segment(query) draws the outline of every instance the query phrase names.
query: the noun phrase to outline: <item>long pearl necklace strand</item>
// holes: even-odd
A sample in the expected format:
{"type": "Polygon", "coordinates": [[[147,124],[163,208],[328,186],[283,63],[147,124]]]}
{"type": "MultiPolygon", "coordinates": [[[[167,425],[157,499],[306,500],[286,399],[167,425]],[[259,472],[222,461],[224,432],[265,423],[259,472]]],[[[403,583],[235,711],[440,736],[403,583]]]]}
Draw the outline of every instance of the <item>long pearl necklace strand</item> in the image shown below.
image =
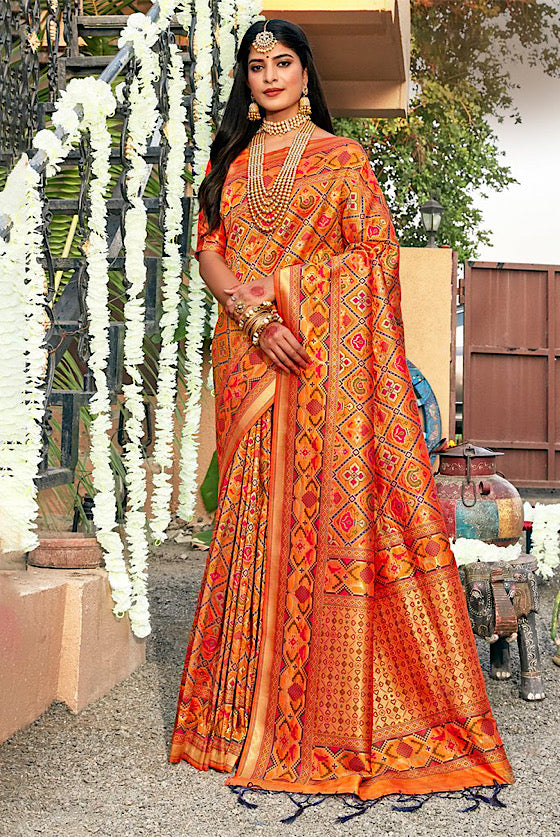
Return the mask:
{"type": "Polygon", "coordinates": [[[248,198],[249,206],[254,223],[264,232],[271,232],[277,227],[281,219],[285,216],[292,193],[297,168],[307,144],[316,126],[308,117],[303,126],[295,136],[280,170],[273,184],[269,189],[265,188],[263,179],[265,134],[261,129],[255,134],[249,146],[248,163],[248,198]]]}

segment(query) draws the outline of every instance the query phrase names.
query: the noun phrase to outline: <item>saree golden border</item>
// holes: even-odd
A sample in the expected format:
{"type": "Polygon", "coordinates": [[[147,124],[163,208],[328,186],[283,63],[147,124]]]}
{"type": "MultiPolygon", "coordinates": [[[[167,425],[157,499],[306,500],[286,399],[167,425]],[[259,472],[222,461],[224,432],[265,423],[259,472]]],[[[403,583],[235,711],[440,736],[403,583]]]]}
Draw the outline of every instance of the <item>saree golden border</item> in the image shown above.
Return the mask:
{"type": "MultiPolygon", "coordinates": [[[[227,732],[208,754],[208,738],[219,721],[224,695],[200,702],[198,684],[223,665],[228,648],[223,642],[211,660],[187,653],[170,760],[236,771],[226,784],[308,793],[355,793],[365,800],[396,792],[421,793],[515,781],[489,705],[456,565],[447,540],[406,360],[401,318],[397,244],[385,201],[363,150],[356,142],[341,139],[311,142],[301,162],[289,215],[271,240],[253,228],[245,198],[246,154],[241,154],[230,170],[222,198],[223,228],[210,236],[208,246],[220,250],[241,282],[274,273],[277,304],[287,324],[301,338],[314,362],[300,374],[274,374],[261,350],[247,349],[233,323],[221,314],[214,344],[218,428],[222,480],[220,508],[237,508],[246,525],[248,511],[241,509],[242,479],[232,479],[244,458],[237,455],[251,437],[260,398],[261,416],[271,416],[270,469],[261,475],[266,489],[253,488],[260,501],[261,527],[253,526],[264,552],[248,572],[260,570],[259,614],[250,625],[231,585],[236,549],[218,524],[207,565],[214,566],[218,554],[224,568],[219,574],[222,608],[206,627],[197,610],[192,634],[200,645],[236,612],[242,614],[244,642],[253,650],[251,677],[242,680],[245,712],[227,759],[227,732]],[[270,377],[277,383],[270,400],[270,377]]],[[[199,602],[212,599],[212,580],[205,576],[199,602]]],[[[265,160],[271,177],[283,155],[271,154],[265,160]]],[[[230,699],[228,712],[241,716],[230,699]]]]}

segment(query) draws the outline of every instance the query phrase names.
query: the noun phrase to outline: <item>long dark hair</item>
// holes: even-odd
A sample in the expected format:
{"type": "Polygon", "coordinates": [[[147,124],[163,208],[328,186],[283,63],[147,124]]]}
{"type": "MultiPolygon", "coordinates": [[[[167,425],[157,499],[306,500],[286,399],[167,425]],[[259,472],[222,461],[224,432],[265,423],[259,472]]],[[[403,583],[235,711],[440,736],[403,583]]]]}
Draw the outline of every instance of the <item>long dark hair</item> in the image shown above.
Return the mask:
{"type": "MultiPolygon", "coordinates": [[[[248,82],[248,58],[251,46],[257,34],[263,30],[265,21],[258,21],[247,30],[239,46],[233,85],[221,122],[210,150],[211,170],[200,186],[198,199],[211,231],[219,225],[220,218],[219,213],[222,190],[229,167],[233,161],[249,143],[259,127],[261,123],[248,121],[247,114],[251,98],[248,82]]],[[[302,29],[293,23],[283,20],[268,20],[267,30],[273,33],[279,42],[295,52],[298,56],[304,69],[308,70],[308,95],[311,106],[311,118],[315,124],[327,131],[333,132],[332,122],[307,38],[302,29]]]]}

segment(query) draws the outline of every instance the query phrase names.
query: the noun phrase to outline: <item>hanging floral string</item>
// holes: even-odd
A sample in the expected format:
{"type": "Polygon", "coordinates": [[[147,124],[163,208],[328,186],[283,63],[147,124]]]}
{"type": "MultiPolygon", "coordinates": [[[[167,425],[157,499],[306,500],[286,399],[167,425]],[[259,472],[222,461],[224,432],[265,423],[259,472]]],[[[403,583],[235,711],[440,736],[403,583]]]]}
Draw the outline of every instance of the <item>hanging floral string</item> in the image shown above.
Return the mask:
{"type": "Polygon", "coordinates": [[[96,492],[93,513],[97,538],[105,553],[105,563],[114,602],[113,612],[121,618],[131,605],[131,586],[124,557],[122,539],[117,529],[115,483],[110,461],[112,418],[106,371],[109,354],[109,332],[110,316],[108,283],[107,200],[110,181],[109,161],[111,140],[106,121],[114,112],[116,103],[108,85],[99,83],[94,87],[90,80],[76,80],[75,88],[82,100],[84,111],[84,127],[89,129],[92,153],[92,176],[89,195],[91,208],[88,240],[85,248],[88,279],[86,302],[89,323],[90,349],[89,367],[93,375],[96,390],[90,401],[89,407],[92,418],[90,433],[90,457],[92,464],[92,480],[96,492]]]}
{"type": "Polygon", "coordinates": [[[182,198],[184,194],[183,172],[186,146],[186,112],[183,101],[185,83],[182,54],[173,43],[170,47],[170,60],[168,87],[169,118],[165,131],[169,147],[165,175],[166,206],[164,220],[164,255],[162,261],[162,315],[160,320],[161,342],[157,388],[157,406],[155,414],[155,440],[153,459],[157,469],[153,477],[152,510],[151,532],[155,540],[163,540],[170,521],[170,507],[172,488],[170,468],[173,460],[173,422],[175,405],[178,345],[175,338],[180,300],[180,288],[182,277],[182,262],[179,248],[182,220],[182,198]]]}
{"type": "Polygon", "coordinates": [[[223,108],[230,94],[233,83],[233,75],[232,70],[235,63],[235,30],[236,4],[235,0],[218,0],[218,25],[216,31],[216,42],[219,53],[219,62],[218,91],[220,107],[223,108]]]}
{"type": "Polygon", "coordinates": [[[49,321],[45,309],[45,274],[41,264],[42,238],[41,233],[42,209],[39,191],[39,175],[30,166],[25,154],[11,173],[0,199],[0,211],[13,222],[9,240],[0,239],[0,340],[3,349],[0,355],[0,503],[0,546],[4,552],[30,550],[39,544],[35,528],[38,509],[34,479],[37,473],[41,456],[41,422],[44,411],[44,381],[47,362],[44,340],[49,321]]]}
{"type": "Polygon", "coordinates": [[[264,19],[260,13],[262,9],[262,2],[255,2],[255,0],[247,0],[247,2],[237,2],[237,11],[236,20],[238,43],[241,40],[246,31],[252,23],[259,19],[264,19]]]}
{"type": "MultiPolygon", "coordinates": [[[[196,493],[198,462],[198,443],[201,409],[203,327],[205,318],[205,298],[204,285],[198,269],[198,262],[191,258],[187,302],[189,314],[185,339],[185,382],[187,401],[181,436],[180,478],[178,512],[187,522],[192,518],[196,493]]],[[[193,190],[196,195],[203,178],[209,155],[213,127],[210,112],[212,97],[212,41],[211,6],[208,0],[194,0],[193,8],[196,20],[192,49],[195,60],[195,94],[192,105],[195,129],[193,140],[193,190]]],[[[186,28],[191,11],[186,3],[178,20],[186,28]]],[[[198,216],[198,202],[193,201],[193,218],[198,216]]]]}
{"type": "Polygon", "coordinates": [[[142,441],[144,433],[144,403],[141,367],[144,361],[145,303],[146,270],[144,258],[147,235],[147,213],[143,198],[146,164],[144,157],[158,120],[158,104],[155,86],[160,74],[159,59],[153,48],[159,35],[158,27],[142,15],[132,15],[118,43],[119,47],[131,42],[139,70],[132,81],[129,93],[129,114],[126,150],[129,166],[126,175],[126,192],[129,203],[124,222],[125,271],[127,283],[127,297],[124,308],[125,331],[123,367],[131,382],[123,385],[124,405],[128,413],[126,421],[126,438],[123,455],[127,487],[127,507],[125,515],[125,532],[133,599],[129,613],[134,632],[139,636],[144,628],[148,633],[149,617],[147,595],[147,564],[149,549],[147,535],[146,506],[147,494],[142,441]]]}

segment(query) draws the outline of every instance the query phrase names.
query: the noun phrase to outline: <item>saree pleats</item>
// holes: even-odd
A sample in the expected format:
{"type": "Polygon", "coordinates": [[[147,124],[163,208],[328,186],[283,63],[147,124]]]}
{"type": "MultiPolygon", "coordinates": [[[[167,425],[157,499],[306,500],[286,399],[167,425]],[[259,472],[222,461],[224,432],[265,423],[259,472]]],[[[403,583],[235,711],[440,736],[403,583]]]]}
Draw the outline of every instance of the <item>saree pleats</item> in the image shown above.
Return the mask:
{"type": "Polygon", "coordinates": [[[248,726],[258,657],[260,608],[267,520],[271,438],[271,408],[259,418],[242,439],[223,481],[214,531],[186,655],[181,685],[170,757],[170,761],[175,762],[183,758],[200,769],[231,770],[240,754],[248,726]]]}
{"type": "MultiPolygon", "coordinates": [[[[298,374],[274,373],[260,349],[249,346],[236,324],[221,311],[213,342],[218,442],[222,485],[216,528],[185,666],[170,761],[184,758],[201,768],[236,769],[226,784],[309,793],[355,793],[365,800],[396,792],[425,793],[515,781],[488,700],[455,560],[449,545],[407,365],[400,304],[399,251],[387,206],[363,148],[349,139],[312,140],[300,164],[294,194],[286,218],[273,235],[265,236],[253,226],[246,198],[247,161],[244,153],[232,165],[222,193],[222,225],[208,236],[201,229],[201,245],[219,251],[241,282],[273,274],[277,304],[287,326],[303,343],[313,362],[298,374]]],[[[283,156],[274,152],[266,158],[267,176],[277,172],[283,156]]]]}

